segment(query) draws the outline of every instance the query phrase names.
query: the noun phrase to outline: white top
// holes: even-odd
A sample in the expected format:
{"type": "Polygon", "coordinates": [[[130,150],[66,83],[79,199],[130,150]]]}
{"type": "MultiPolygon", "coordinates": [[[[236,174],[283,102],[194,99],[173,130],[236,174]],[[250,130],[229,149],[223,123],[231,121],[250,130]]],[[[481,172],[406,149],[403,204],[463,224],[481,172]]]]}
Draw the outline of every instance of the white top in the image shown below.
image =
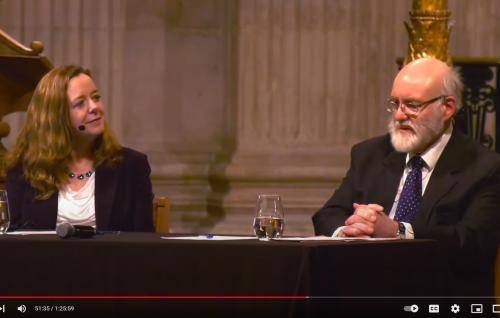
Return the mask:
{"type": "Polygon", "coordinates": [[[64,223],[69,223],[75,225],[79,225],[96,226],[95,209],[95,171],[86,181],[85,185],[77,191],[72,191],[68,184],[59,190],[58,201],[58,206],[57,225],[64,223]]]}

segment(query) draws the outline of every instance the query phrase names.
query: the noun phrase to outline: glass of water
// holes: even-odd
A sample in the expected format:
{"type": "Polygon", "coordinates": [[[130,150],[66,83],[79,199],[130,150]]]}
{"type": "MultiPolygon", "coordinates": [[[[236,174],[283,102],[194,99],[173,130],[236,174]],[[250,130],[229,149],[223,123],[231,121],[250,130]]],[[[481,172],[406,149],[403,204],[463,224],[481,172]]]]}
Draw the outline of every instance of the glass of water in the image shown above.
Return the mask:
{"type": "Polygon", "coordinates": [[[256,212],[253,225],[254,231],[257,237],[261,240],[268,240],[272,238],[278,238],[282,236],[284,227],[284,214],[281,197],[277,195],[260,194],[257,201],[256,212]]]}
{"type": "Polygon", "coordinates": [[[8,203],[7,192],[6,190],[0,190],[0,234],[2,234],[6,233],[9,227],[10,223],[10,216],[8,203]]]}

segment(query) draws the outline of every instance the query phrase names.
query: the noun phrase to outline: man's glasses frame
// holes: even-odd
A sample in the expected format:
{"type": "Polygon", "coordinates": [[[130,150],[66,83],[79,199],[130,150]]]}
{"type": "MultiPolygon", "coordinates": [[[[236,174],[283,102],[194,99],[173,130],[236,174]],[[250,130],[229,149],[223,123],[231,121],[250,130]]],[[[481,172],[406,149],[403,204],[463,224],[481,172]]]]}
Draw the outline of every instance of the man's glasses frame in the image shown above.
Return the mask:
{"type": "Polygon", "coordinates": [[[416,115],[422,111],[425,107],[439,100],[441,104],[445,103],[446,95],[442,95],[420,103],[413,101],[400,101],[394,98],[389,98],[386,102],[386,111],[390,113],[394,113],[401,107],[402,112],[408,115],[416,115]]]}

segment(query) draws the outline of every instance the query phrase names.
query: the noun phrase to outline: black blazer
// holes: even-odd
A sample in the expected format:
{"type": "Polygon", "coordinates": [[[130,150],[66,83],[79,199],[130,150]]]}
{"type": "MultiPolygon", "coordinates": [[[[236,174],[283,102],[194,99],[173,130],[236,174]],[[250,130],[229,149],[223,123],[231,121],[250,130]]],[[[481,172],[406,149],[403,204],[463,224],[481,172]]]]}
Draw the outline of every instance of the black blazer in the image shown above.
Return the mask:
{"type": "MultiPolygon", "coordinates": [[[[98,230],[128,231],[153,231],[152,210],[153,193],[150,178],[150,168],[146,155],[128,148],[123,148],[122,152],[123,160],[114,168],[101,166],[96,169],[95,182],[95,197],[96,225],[98,230]]],[[[7,173],[6,186],[9,202],[9,207],[11,215],[11,230],[54,230],[56,226],[58,203],[58,192],[54,193],[48,200],[35,200],[35,191],[24,178],[22,166],[18,166],[7,173]]]]}
{"type": "MultiPolygon", "coordinates": [[[[452,270],[452,279],[456,284],[456,293],[464,295],[493,295],[493,270],[500,227],[500,155],[485,148],[454,129],[449,142],[438,160],[425,191],[420,209],[412,226],[416,238],[429,238],[438,240],[452,270]]],[[[351,155],[351,165],[341,185],[323,207],[313,217],[315,233],[319,235],[331,235],[337,227],[344,225],[345,220],[353,213],[352,203],[374,203],[382,205],[386,213],[390,212],[404,168],[406,154],[396,152],[391,144],[389,134],[368,140],[354,146],[351,155]]]]}

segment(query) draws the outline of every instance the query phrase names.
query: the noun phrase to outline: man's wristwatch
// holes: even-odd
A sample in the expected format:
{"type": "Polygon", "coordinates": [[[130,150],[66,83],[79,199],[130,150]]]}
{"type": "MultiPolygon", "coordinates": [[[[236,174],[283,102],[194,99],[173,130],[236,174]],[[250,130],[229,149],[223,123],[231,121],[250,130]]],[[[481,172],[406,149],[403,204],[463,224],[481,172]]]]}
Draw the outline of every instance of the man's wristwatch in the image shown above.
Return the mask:
{"type": "Polygon", "coordinates": [[[398,222],[398,230],[396,234],[396,237],[400,239],[405,239],[406,237],[406,228],[404,224],[402,222],[398,222]]]}

